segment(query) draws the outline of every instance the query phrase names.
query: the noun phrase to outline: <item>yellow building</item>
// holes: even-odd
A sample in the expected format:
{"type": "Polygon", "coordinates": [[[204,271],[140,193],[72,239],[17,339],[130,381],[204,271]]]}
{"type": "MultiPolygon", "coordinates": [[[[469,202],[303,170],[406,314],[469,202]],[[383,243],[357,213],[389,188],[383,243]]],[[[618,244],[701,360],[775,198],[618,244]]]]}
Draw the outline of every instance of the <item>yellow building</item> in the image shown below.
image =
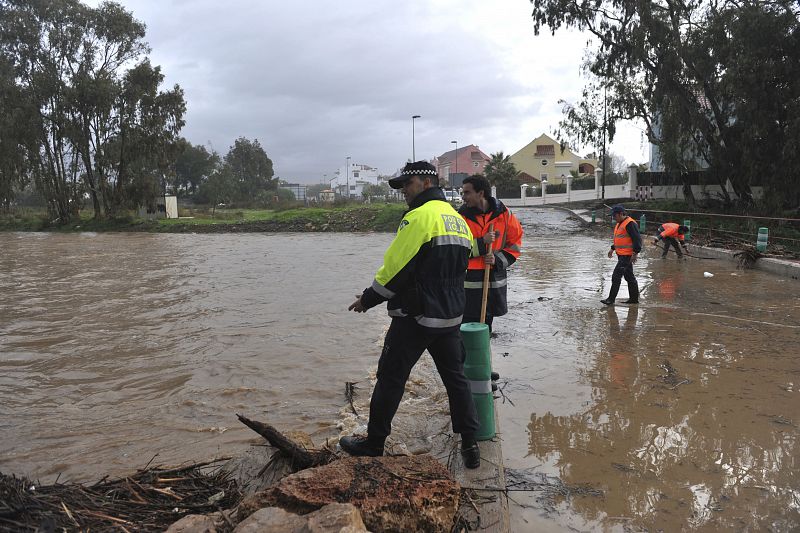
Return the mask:
{"type": "Polygon", "coordinates": [[[540,182],[544,180],[553,185],[564,182],[564,178],[570,175],[572,171],[576,171],[581,177],[593,176],[599,160],[592,158],[583,158],[573,153],[566,147],[562,153],[560,143],[547,135],[543,134],[509,157],[511,162],[513,162],[523,181],[528,183],[532,180],[540,182]]]}

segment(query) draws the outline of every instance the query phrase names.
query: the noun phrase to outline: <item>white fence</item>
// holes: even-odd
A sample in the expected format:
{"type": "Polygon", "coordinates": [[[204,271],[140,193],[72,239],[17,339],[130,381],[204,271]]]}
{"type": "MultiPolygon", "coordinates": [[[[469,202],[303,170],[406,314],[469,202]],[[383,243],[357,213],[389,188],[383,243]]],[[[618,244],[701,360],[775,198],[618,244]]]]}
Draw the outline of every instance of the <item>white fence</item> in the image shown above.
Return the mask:
{"type": "MultiPolygon", "coordinates": [[[[533,206],[580,201],[597,200],[601,198],[601,189],[591,189],[589,190],[574,190],[567,193],[553,194],[546,193],[541,196],[532,197],[504,198],[500,199],[505,205],[510,207],[533,206]]],[[[605,198],[626,198],[631,197],[630,190],[627,184],[621,185],[613,185],[605,187],[605,198]]]]}

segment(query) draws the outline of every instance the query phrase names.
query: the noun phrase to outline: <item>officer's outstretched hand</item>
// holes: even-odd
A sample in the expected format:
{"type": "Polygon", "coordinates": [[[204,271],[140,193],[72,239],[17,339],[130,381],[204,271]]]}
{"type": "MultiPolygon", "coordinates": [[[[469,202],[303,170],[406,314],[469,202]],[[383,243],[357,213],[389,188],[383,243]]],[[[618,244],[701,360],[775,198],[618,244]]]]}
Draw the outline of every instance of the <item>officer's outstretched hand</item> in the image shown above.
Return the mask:
{"type": "Polygon", "coordinates": [[[362,304],[361,299],[361,295],[356,295],[357,298],[356,301],[351,304],[348,308],[349,311],[354,311],[359,313],[363,313],[367,311],[367,310],[362,304]]]}

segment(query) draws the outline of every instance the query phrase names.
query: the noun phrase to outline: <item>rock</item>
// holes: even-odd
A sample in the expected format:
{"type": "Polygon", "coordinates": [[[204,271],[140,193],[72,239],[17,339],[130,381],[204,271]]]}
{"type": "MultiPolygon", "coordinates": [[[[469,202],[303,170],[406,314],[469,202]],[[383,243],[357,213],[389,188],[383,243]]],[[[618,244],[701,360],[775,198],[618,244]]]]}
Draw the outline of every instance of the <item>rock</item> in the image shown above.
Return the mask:
{"type": "Polygon", "coordinates": [[[450,531],[458,505],[460,488],[443,465],[429,455],[405,457],[348,457],[320,467],[307,469],[284,478],[275,486],[242,503],[239,517],[248,507],[272,505],[303,514],[317,510],[328,504],[349,502],[359,509],[366,527],[373,531],[418,531],[423,532],[450,531]]]}
{"type": "Polygon", "coordinates": [[[324,506],[319,510],[305,516],[308,520],[307,529],[309,533],[339,533],[343,531],[352,532],[364,532],[366,529],[359,510],[351,504],[347,503],[335,503],[324,506]]]}
{"type": "Polygon", "coordinates": [[[216,533],[217,531],[215,518],[211,516],[199,515],[188,515],[174,523],[166,530],[166,533],[216,533]]]}
{"type": "Polygon", "coordinates": [[[275,507],[269,507],[260,509],[241,522],[234,530],[234,533],[250,533],[269,532],[302,533],[306,530],[307,520],[303,517],[287,512],[282,509],[275,507]]]}

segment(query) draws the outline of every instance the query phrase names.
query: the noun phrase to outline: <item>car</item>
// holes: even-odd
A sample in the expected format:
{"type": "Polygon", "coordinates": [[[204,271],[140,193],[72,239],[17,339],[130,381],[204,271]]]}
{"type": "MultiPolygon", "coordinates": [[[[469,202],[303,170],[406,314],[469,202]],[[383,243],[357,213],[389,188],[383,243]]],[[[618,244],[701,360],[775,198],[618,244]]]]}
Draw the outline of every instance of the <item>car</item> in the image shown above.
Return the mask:
{"type": "Polygon", "coordinates": [[[458,206],[463,205],[463,200],[461,196],[460,191],[452,189],[445,189],[444,192],[446,200],[458,206]]]}

